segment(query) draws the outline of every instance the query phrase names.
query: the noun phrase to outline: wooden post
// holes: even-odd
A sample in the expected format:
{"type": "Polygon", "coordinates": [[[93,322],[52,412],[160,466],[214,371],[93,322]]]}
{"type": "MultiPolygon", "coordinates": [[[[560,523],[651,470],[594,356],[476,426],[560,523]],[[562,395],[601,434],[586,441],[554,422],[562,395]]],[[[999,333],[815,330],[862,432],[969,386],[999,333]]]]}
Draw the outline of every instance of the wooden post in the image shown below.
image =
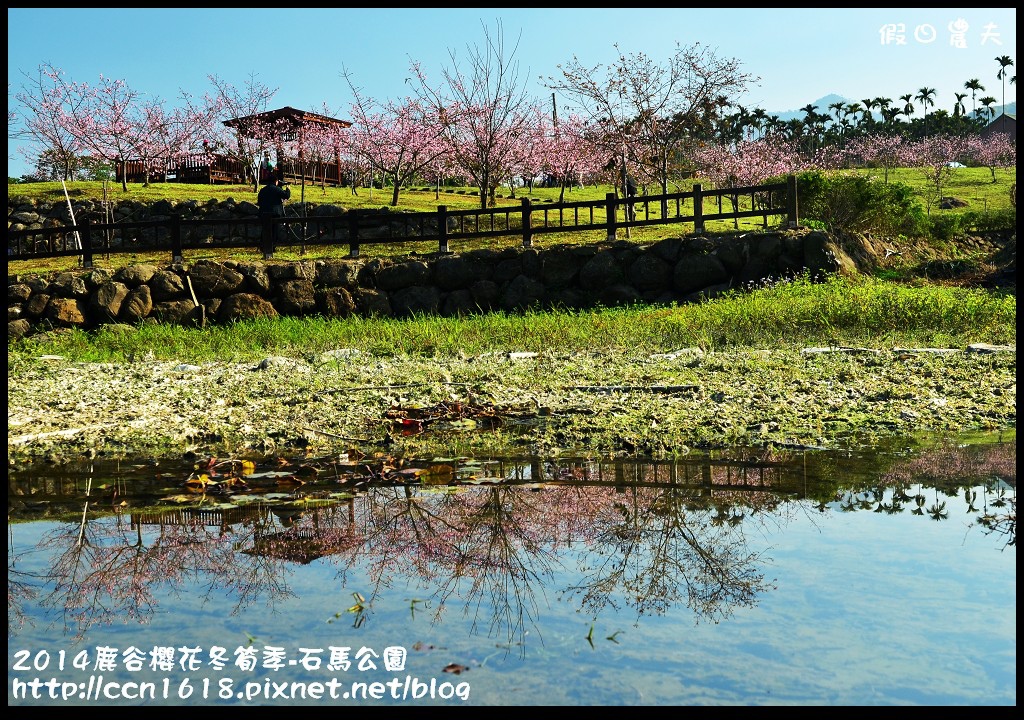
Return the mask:
{"type": "Polygon", "coordinates": [[[616,227],[617,229],[616,217],[617,207],[616,196],[614,192],[610,192],[606,194],[606,213],[607,235],[607,240],[612,241],[616,240],[616,227]]]}
{"type": "Polygon", "coordinates": [[[449,253],[449,247],[447,233],[447,208],[443,205],[439,205],[437,212],[437,217],[439,240],[439,253],[449,253]]]}
{"type": "Polygon", "coordinates": [[[90,225],[88,218],[83,218],[81,225],[80,224],[79,240],[81,247],[82,266],[85,268],[91,268],[93,265],[93,252],[91,239],[92,235],[90,225]]]}
{"type": "Polygon", "coordinates": [[[797,190],[797,179],[795,174],[791,174],[787,176],[787,227],[791,228],[795,228],[799,227],[798,201],[797,190]]]}
{"type": "Polygon", "coordinates": [[[179,263],[183,262],[182,244],[181,237],[181,216],[176,214],[172,216],[170,227],[170,235],[172,254],[172,263],[179,263]]]}
{"type": "Polygon", "coordinates": [[[349,239],[350,250],[349,255],[350,258],[357,258],[359,255],[358,230],[358,220],[357,211],[351,210],[348,213],[349,239]]]}
{"type": "Polygon", "coordinates": [[[693,184],[693,197],[694,209],[693,213],[694,219],[694,232],[701,234],[704,232],[702,185],[700,183],[693,184]]]}
{"type": "Polygon", "coordinates": [[[532,239],[531,201],[527,196],[521,199],[522,209],[522,221],[523,243],[523,248],[529,248],[533,246],[532,239]]]}

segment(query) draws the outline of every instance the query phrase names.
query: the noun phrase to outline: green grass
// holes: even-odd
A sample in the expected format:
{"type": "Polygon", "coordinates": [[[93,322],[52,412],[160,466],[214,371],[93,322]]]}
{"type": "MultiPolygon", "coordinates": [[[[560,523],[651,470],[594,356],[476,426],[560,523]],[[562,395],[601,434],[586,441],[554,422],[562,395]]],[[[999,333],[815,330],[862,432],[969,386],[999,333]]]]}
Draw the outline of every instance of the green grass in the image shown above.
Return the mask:
{"type": "Polygon", "coordinates": [[[666,352],[686,346],[705,349],[794,347],[828,344],[877,347],[912,346],[962,347],[973,342],[1015,344],[1015,295],[941,286],[908,288],[873,279],[836,277],[819,284],[804,279],[778,283],[746,293],[734,293],[709,302],[670,307],[639,307],[570,312],[554,311],[450,317],[422,316],[410,319],[372,318],[279,318],[197,329],[146,324],[127,332],[123,326],[103,326],[92,332],[70,330],[44,334],[9,343],[8,358],[57,354],[76,361],[117,362],[150,358],[195,363],[210,361],[252,362],[272,354],[306,357],[337,348],[352,348],[375,355],[459,356],[511,350],[572,352],[604,348],[610,351],[666,352]]]}
{"type": "MultiPolygon", "coordinates": [[[[943,194],[957,197],[969,204],[965,209],[942,212],[983,211],[1011,207],[1009,189],[1016,179],[1015,167],[997,170],[994,183],[990,170],[984,167],[954,168],[943,194]]],[[[130,184],[126,193],[115,183],[106,183],[106,198],[114,202],[126,199],[148,203],[164,199],[180,202],[193,199],[202,203],[212,199],[222,201],[227,199],[256,201],[252,185],[204,185],[177,183],[130,184]]],[[[415,212],[433,212],[442,204],[452,209],[470,209],[479,207],[478,189],[467,187],[442,187],[437,194],[432,186],[416,185],[400,191],[398,208],[415,212]]],[[[350,208],[378,208],[391,205],[391,188],[359,188],[355,195],[350,188],[305,186],[304,200],[316,204],[335,204],[350,208]]],[[[21,197],[52,201],[63,201],[64,192],[59,181],[8,185],[9,197],[21,197]]],[[[558,202],[560,188],[517,188],[514,197],[508,187],[498,188],[497,205],[518,205],[522,197],[529,197],[535,204],[558,202]]],[[[905,183],[915,190],[925,207],[931,186],[923,168],[896,168],[889,171],[888,181],[905,183]]],[[[67,184],[71,198],[104,199],[104,183],[97,181],[74,181],[67,184]]],[[[566,189],[566,202],[601,200],[612,188],[606,184],[566,189]]],[[[883,178],[883,170],[867,168],[843,171],[883,178]]],[[[688,192],[699,178],[680,182],[679,187],[670,187],[670,192],[688,192]]],[[[302,191],[301,186],[293,185],[291,203],[299,202],[302,191]]],[[[659,194],[659,188],[650,187],[648,194],[659,194]]]]}
{"type": "MultiPolygon", "coordinates": [[[[1016,181],[1015,167],[996,170],[994,182],[991,171],[985,167],[952,168],[950,177],[943,189],[943,195],[957,198],[969,204],[965,208],[946,210],[940,210],[932,206],[931,213],[956,214],[968,211],[982,212],[992,210],[1004,210],[1012,207],[1010,189],[1016,181]]],[[[889,172],[889,182],[901,182],[911,187],[920,199],[923,207],[928,208],[927,199],[934,189],[921,168],[897,168],[889,172]]],[[[867,173],[879,178],[883,176],[882,170],[852,170],[860,174],[867,173]]]]}

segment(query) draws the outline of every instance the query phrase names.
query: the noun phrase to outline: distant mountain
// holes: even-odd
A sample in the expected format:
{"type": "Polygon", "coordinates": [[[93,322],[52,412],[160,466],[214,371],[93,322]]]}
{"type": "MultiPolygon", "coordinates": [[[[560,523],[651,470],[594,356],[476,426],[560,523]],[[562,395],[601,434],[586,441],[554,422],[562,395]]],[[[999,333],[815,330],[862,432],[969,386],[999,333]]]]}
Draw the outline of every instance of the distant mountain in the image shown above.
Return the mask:
{"type": "MultiPolygon", "coordinates": [[[[808,103],[817,107],[817,112],[822,114],[833,115],[829,108],[832,104],[840,102],[846,104],[859,101],[846,98],[837,94],[832,93],[808,103]]],[[[807,114],[801,109],[785,110],[786,111],[768,110],[764,111],[770,116],[775,115],[782,121],[787,121],[791,119],[798,119],[803,120],[807,114]]],[[[1016,115],[1016,105],[1015,101],[1006,104],[1006,113],[1010,115],[1016,115]]],[[[1001,103],[992,106],[998,116],[1002,111],[1001,103]]],[[[881,120],[881,115],[875,111],[874,118],[881,120]]],[[[967,110],[970,111],[969,101],[967,110]]]]}
{"type": "MultiPolygon", "coordinates": [[[[824,114],[830,114],[829,105],[839,102],[848,104],[852,101],[842,96],[832,93],[811,102],[809,104],[817,107],[817,112],[824,114]]],[[[785,121],[792,119],[803,119],[806,115],[805,111],[798,109],[784,111],[766,110],[768,115],[774,115],[778,116],[780,120],[785,121]]]]}

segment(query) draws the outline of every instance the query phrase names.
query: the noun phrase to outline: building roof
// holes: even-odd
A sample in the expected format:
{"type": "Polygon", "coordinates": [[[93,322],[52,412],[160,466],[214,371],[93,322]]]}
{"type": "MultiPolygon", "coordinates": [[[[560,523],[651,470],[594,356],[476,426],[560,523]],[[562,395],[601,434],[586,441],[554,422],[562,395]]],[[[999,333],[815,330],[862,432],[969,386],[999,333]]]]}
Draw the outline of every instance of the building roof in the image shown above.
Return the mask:
{"type": "Polygon", "coordinates": [[[252,115],[222,121],[225,126],[242,129],[256,123],[270,123],[280,120],[284,120],[294,127],[298,127],[302,125],[312,123],[330,125],[337,125],[344,128],[350,127],[352,122],[308,111],[299,110],[286,105],[285,107],[252,115]]]}
{"type": "Polygon", "coordinates": [[[992,125],[1000,121],[1004,118],[1011,121],[1016,122],[1016,115],[1009,113],[999,113],[1001,114],[990,121],[989,125],[992,125]]]}

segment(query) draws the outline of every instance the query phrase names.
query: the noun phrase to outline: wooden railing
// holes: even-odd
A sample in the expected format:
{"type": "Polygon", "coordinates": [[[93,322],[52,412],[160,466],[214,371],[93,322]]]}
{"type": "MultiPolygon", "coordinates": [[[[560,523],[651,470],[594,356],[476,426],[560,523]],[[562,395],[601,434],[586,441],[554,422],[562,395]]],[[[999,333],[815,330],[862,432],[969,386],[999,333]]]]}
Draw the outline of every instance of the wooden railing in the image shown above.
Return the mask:
{"type": "Polygon", "coordinates": [[[178,182],[200,184],[244,184],[249,176],[245,163],[225,155],[215,155],[198,154],[177,158],[173,162],[165,159],[148,161],[132,160],[116,163],[115,174],[117,182],[142,183],[147,179],[146,170],[148,166],[148,182],[178,182]]]}
{"type": "Polygon", "coordinates": [[[351,210],[339,215],[288,216],[283,218],[184,219],[174,216],[164,220],[92,224],[86,219],[76,225],[8,231],[8,261],[50,257],[80,256],[83,267],[91,267],[95,254],[169,252],[174,262],[181,262],[184,249],[258,248],[268,260],[280,246],[349,245],[349,257],[358,257],[363,244],[432,243],[440,253],[449,253],[453,242],[496,237],[520,236],[523,247],[531,247],[535,236],[551,233],[605,229],[607,238],[614,239],[621,228],[692,223],[694,233],[705,233],[706,222],[761,217],[766,228],[770,217],[784,217],[787,225],[794,228],[799,223],[796,178],[790,175],[785,182],[743,187],[706,190],[696,183],[691,191],[623,199],[609,192],[603,200],[538,205],[524,197],[519,204],[492,208],[450,210],[442,204],[435,212],[409,213],[351,210]]]}
{"type": "Polygon", "coordinates": [[[304,162],[297,159],[283,158],[278,163],[279,171],[278,175],[287,182],[294,184],[300,184],[304,180],[306,185],[322,185],[339,186],[347,183],[341,163],[334,161],[320,161],[308,160],[304,162]]]}

